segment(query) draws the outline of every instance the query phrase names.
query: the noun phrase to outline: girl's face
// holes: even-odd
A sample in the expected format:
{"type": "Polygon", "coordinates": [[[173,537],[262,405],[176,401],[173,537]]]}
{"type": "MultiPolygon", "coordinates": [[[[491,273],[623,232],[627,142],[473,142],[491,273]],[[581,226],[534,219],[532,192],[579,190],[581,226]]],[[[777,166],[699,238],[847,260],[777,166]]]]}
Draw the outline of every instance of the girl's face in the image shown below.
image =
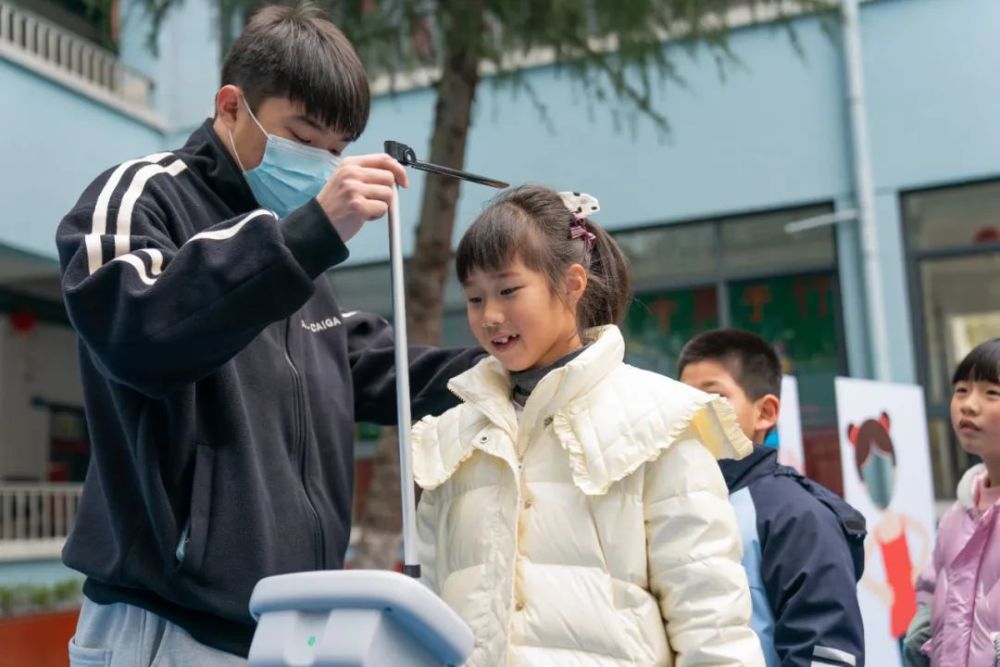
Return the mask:
{"type": "Polygon", "coordinates": [[[955,383],[951,403],[951,415],[953,427],[963,448],[968,452],[985,459],[1000,459],[1000,385],[991,382],[966,380],[955,383]]]}
{"type": "Polygon", "coordinates": [[[567,271],[561,295],[555,293],[545,275],[526,267],[518,258],[499,272],[487,272],[477,269],[470,273],[464,287],[467,299],[467,312],[470,329],[483,349],[498,359],[508,371],[518,371],[547,366],[582,345],[576,322],[576,306],[586,286],[586,272],[580,265],[574,265],[567,271]]]}

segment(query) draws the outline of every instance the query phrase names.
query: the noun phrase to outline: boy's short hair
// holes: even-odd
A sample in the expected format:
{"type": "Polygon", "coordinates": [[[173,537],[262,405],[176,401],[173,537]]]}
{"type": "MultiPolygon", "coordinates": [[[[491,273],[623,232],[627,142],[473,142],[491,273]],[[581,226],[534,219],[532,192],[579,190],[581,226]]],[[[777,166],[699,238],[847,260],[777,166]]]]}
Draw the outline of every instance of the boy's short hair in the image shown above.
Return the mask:
{"type": "Polygon", "coordinates": [[[698,335],[685,345],[678,360],[678,375],[682,374],[685,367],[690,364],[705,361],[713,361],[722,364],[751,400],[757,400],[770,393],[780,399],[782,372],[781,363],[775,350],[766,340],[750,332],[734,329],[719,329],[698,335]]]}
{"type": "Polygon", "coordinates": [[[243,90],[250,108],[255,111],[266,98],[286,98],[303,105],[306,113],[346,136],[350,142],[355,140],[365,128],[370,111],[370,92],[366,71],[347,37],[312,4],[303,3],[293,7],[272,5],[264,7],[253,15],[242,34],[235,40],[224,63],[221,76],[222,85],[236,85],[243,90]]]}

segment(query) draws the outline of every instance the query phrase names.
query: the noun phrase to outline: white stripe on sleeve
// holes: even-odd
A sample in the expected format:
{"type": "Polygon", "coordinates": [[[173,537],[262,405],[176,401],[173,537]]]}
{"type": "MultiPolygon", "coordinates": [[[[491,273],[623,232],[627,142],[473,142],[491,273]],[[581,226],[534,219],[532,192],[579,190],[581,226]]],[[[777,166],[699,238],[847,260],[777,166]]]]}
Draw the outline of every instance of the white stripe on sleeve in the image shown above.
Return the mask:
{"type": "Polygon", "coordinates": [[[151,259],[150,274],[155,277],[162,272],[163,256],[161,251],[156,249],[140,249],[140,251],[148,255],[151,259]]]}
{"type": "Polygon", "coordinates": [[[156,278],[150,277],[143,261],[137,256],[133,254],[128,254],[120,257],[116,257],[111,261],[119,261],[124,262],[135,268],[141,281],[148,286],[152,286],[156,282],[156,278]]]}
{"type": "Polygon", "coordinates": [[[135,204],[149,179],[158,174],[164,173],[174,176],[182,172],[187,168],[184,162],[179,159],[165,167],[158,164],[153,164],[142,167],[136,173],[123,197],[118,210],[117,223],[115,234],[115,258],[120,257],[130,252],[130,240],[132,215],[135,204]]]}
{"type": "Polygon", "coordinates": [[[97,270],[103,263],[100,240],[101,236],[107,233],[107,215],[111,197],[118,186],[125,172],[134,165],[145,162],[155,163],[173,154],[168,152],[163,152],[149,155],[145,157],[128,161],[121,164],[114,170],[99,194],[92,218],[92,228],[85,240],[88,253],[88,267],[91,274],[97,270]]]}
{"type": "MultiPolygon", "coordinates": [[[[159,249],[142,248],[133,253],[129,253],[116,257],[112,260],[125,262],[136,270],[141,281],[148,286],[154,285],[158,276],[162,273],[164,258],[162,253],[159,249]],[[150,267],[148,271],[144,261],[136,253],[142,253],[150,257],[150,267]]],[[[223,241],[232,238],[250,221],[261,216],[275,217],[273,213],[263,209],[259,209],[248,214],[237,223],[227,228],[199,233],[189,239],[187,243],[199,240],[223,241]]]]}
{"type": "Polygon", "coordinates": [[[250,213],[238,223],[228,228],[217,230],[202,232],[193,236],[188,242],[190,242],[201,239],[214,240],[220,241],[229,239],[241,230],[245,224],[251,220],[264,215],[275,217],[272,212],[264,209],[259,209],[250,213]]]}

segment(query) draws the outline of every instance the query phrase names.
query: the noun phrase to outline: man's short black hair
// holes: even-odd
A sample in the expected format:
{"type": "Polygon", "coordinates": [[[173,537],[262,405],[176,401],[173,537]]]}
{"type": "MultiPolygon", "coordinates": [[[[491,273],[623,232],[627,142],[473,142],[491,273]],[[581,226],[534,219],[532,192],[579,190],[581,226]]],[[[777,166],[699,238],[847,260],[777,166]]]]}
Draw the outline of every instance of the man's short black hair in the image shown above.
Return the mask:
{"type": "Polygon", "coordinates": [[[354,49],[344,34],[315,7],[307,2],[293,7],[273,5],[264,7],[253,15],[242,34],[235,41],[222,68],[221,85],[236,85],[242,89],[249,105],[255,111],[264,100],[271,97],[286,98],[303,105],[307,115],[345,135],[349,141],[355,140],[365,128],[370,111],[370,92],[366,72],[354,49]]]}
{"type": "Polygon", "coordinates": [[[782,370],[778,355],[770,344],[758,335],[746,331],[734,329],[719,329],[698,335],[685,345],[678,360],[678,375],[682,374],[685,367],[690,364],[705,361],[713,361],[722,364],[751,400],[757,400],[770,393],[780,399],[782,370]]]}

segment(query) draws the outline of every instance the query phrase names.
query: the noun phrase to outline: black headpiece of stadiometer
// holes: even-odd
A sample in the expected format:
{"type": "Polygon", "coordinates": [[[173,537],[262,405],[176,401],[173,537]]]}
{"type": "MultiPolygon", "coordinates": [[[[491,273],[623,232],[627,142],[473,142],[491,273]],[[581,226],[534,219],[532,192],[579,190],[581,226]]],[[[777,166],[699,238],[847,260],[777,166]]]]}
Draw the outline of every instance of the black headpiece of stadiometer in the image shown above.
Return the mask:
{"type": "Polygon", "coordinates": [[[414,150],[405,144],[390,140],[384,142],[385,152],[403,165],[427,172],[456,178],[469,181],[496,188],[507,188],[510,184],[498,180],[447,167],[424,162],[417,160],[414,150]]]}

